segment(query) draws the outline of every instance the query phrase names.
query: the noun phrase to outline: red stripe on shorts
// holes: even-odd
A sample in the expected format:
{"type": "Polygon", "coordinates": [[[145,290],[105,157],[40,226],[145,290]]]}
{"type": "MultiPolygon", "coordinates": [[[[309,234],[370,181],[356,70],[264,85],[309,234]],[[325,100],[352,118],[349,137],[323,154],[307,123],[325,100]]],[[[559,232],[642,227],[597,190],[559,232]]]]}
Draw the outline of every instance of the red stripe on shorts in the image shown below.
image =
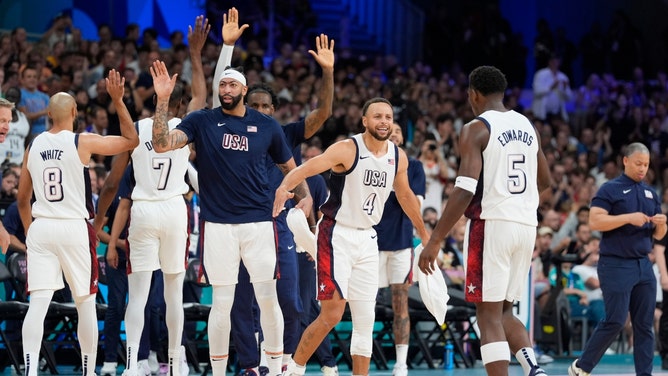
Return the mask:
{"type": "Polygon", "coordinates": [[[483,301],[483,259],[484,239],[485,221],[481,219],[472,219],[470,222],[468,244],[466,276],[466,283],[464,287],[466,301],[475,303],[483,301]]]}

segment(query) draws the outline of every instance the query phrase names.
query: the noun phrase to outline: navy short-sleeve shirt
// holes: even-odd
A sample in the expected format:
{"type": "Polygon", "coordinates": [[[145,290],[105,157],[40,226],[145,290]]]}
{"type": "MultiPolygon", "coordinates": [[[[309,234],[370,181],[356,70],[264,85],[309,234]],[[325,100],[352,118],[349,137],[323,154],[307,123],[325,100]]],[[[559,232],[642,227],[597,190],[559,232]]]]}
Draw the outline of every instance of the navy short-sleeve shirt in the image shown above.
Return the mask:
{"type": "MultiPolygon", "coordinates": [[[[622,175],[603,184],[592,201],[591,207],[599,207],[605,210],[611,215],[617,215],[641,212],[649,216],[661,213],[660,200],[654,189],[645,183],[635,181],[623,173],[622,175]]],[[[654,226],[651,222],[640,227],[627,224],[612,230],[603,232],[600,247],[600,255],[605,256],[614,256],[624,258],[643,258],[652,251],[654,226]]]]}

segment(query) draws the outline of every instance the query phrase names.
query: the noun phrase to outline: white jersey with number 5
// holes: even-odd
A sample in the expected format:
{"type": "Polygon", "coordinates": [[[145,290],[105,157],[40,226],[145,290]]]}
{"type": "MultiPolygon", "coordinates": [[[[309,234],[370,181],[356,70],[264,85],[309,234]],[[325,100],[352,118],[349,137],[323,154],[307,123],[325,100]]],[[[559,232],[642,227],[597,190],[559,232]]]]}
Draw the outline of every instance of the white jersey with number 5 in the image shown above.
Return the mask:
{"type": "Polygon", "coordinates": [[[348,227],[366,229],[378,224],[382,216],[385,204],[393,188],[393,184],[397,169],[399,155],[396,146],[388,140],[387,153],[379,157],[375,156],[366,148],[361,133],[351,137],[357,146],[357,153],[355,162],[349,170],[343,173],[331,173],[330,182],[330,193],[326,202],[320,207],[322,214],[335,219],[337,223],[348,227]]]}
{"type": "MultiPolygon", "coordinates": [[[[131,156],[136,184],[132,192],[132,200],[162,201],[188,192],[188,186],[185,180],[189,159],[190,150],[187,145],[181,148],[163,153],[158,153],[154,151],[152,143],[152,131],[153,119],[147,118],[136,123],[140,143],[132,152],[131,156]]],[[[178,118],[171,118],[168,123],[169,130],[175,128],[182,120],[178,118]]]]}
{"type": "Polygon", "coordinates": [[[482,153],[483,159],[483,173],[481,178],[483,186],[480,217],[482,219],[513,221],[533,226],[537,225],[537,210],[539,202],[539,194],[537,186],[537,167],[538,141],[534,127],[526,117],[514,111],[501,112],[497,111],[486,111],[478,117],[488,127],[490,134],[489,142],[482,153]]]}
{"type": "Polygon", "coordinates": [[[34,218],[85,219],[92,218],[92,204],[88,166],[81,162],[77,149],[79,135],[69,131],[62,131],[55,134],[47,132],[43,132],[34,139],[30,146],[27,166],[32,180],[35,199],[32,208],[32,214],[34,218]]]}

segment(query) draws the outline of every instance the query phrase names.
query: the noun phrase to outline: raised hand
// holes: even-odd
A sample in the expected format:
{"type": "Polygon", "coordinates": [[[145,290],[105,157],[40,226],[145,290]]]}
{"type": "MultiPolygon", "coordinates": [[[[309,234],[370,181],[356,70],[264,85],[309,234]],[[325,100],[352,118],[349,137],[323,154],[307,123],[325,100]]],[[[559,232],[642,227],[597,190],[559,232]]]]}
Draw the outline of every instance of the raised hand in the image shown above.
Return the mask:
{"type": "Polygon", "coordinates": [[[107,78],[105,78],[106,84],[106,89],[112,100],[122,100],[124,94],[125,82],[125,78],[121,76],[119,72],[114,69],[112,69],[109,73],[107,78]]]}
{"type": "Polygon", "coordinates": [[[196,20],[194,29],[189,24],[187,38],[190,50],[192,55],[193,52],[201,54],[202,49],[207,39],[211,26],[208,22],[208,18],[206,18],[202,15],[196,17],[196,20]]]}
{"type": "Polygon", "coordinates": [[[150,68],[150,72],[153,78],[153,84],[155,92],[158,98],[166,99],[170,96],[175,86],[178,74],[174,74],[170,79],[170,77],[165,64],[161,61],[155,60],[150,68]]]}
{"type": "Polygon", "coordinates": [[[238,21],[239,17],[238,15],[238,11],[234,6],[228,10],[228,14],[223,14],[222,37],[225,45],[234,45],[241,36],[244,30],[250,26],[247,24],[245,24],[240,27],[238,21]]]}
{"type": "Polygon", "coordinates": [[[328,35],[322,34],[316,37],[316,51],[311,50],[307,51],[311,54],[321,67],[323,69],[333,69],[335,59],[333,50],[334,48],[334,40],[329,41],[328,35]]]}

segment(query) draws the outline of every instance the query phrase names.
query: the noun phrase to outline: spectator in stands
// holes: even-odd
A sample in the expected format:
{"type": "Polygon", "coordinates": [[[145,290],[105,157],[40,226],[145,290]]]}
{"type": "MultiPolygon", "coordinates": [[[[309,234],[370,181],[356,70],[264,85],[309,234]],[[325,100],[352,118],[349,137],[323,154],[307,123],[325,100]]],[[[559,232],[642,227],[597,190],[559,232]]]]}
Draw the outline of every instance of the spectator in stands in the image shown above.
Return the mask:
{"type": "Polygon", "coordinates": [[[33,66],[26,66],[21,73],[21,102],[19,102],[18,107],[26,116],[31,125],[31,133],[35,135],[39,134],[47,129],[47,109],[49,98],[46,94],[38,90],[37,86],[39,78],[39,71],[33,66]]]}
{"type": "Polygon", "coordinates": [[[551,55],[548,62],[548,66],[537,71],[534,76],[533,83],[533,98],[532,109],[535,116],[542,119],[546,119],[549,117],[558,116],[565,120],[569,118],[566,108],[566,103],[572,99],[573,95],[570,86],[570,80],[564,73],[559,70],[561,59],[558,55],[551,55]]]}
{"type": "MultiPolygon", "coordinates": [[[[576,265],[572,268],[572,272],[578,275],[584,283],[584,290],[587,297],[588,305],[584,314],[588,319],[590,328],[595,328],[598,323],[605,317],[605,307],[598,277],[597,268],[599,257],[599,250],[600,238],[596,237],[591,237],[587,243],[583,246],[582,260],[582,264],[576,265]]],[[[571,311],[571,316],[582,316],[582,312],[575,312],[571,311]]]]}

